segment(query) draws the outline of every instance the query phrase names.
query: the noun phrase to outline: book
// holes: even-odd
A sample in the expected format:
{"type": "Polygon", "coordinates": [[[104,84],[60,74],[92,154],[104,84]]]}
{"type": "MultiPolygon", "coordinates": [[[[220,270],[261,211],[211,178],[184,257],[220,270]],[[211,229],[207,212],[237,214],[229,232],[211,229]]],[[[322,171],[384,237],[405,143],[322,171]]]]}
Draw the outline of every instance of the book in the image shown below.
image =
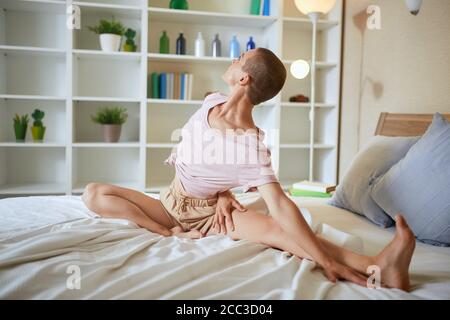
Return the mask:
{"type": "Polygon", "coordinates": [[[314,197],[321,198],[328,198],[332,197],[332,194],[328,193],[318,192],[307,190],[298,189],[291,188],[290,187],[289,192],[292,196],[314,197]]]}
{"type": "Polygon", "coordinates": [[[318,182],[313,182],[305,180],[303,180],[303,181],[295,183],[292,186],[293,189],[297,189],[313,191],[317,192],[328,193],[335,190],[336,186],[331,184],[327,184],[318,182]]]}
{"type": "Polygon", "coordinates": [[[188,95],[188,100],[192,100],[192,94],[193,88],[194,76],[193,74],[189,74],[189,85],[188,92],[187,97],[188,95]]]}
{"type": "Polygon", "coordinates": [[[151,93],[151,98],[156,99],[160,98],[159,97],[159,77],[157,73],[155,72],[154,71],[151,75],[151,91],[149,90],[151,93]]]}
{"type": "Polygon", "coordinates": [[[177,100],[180,98],[179,89],[179,74],[175,73],[177,74],[174,74],[174,99],[178,99],[177,100]]]}
{"type": "Polygon", "coordinates": [[[187,73],[185,73],[185,81],[184,96],[184,100],[188,100],[188,92],[189,82],[189,78],[187,73]]]}
{"type": "Polygon", "coordinates": [[[159,98],[162,99],[166,99],[167,90],[166,87],[166,82],[167,84],[166,77],[167,79],[166,73],[161,73],[159,76],[159,98]]]}
{"type": "Polygon", "coordinates": [[[168,80],[167,89],[168,93],[167,95],[167,99],[173,99],[173,73],[168,73],[168,80]]]}
{"type": "Polygon", "coordinates": [[[183,73],[181,74],[180,85],[180,99],[183,100],[185,99],[185,73],[183,73]]]}

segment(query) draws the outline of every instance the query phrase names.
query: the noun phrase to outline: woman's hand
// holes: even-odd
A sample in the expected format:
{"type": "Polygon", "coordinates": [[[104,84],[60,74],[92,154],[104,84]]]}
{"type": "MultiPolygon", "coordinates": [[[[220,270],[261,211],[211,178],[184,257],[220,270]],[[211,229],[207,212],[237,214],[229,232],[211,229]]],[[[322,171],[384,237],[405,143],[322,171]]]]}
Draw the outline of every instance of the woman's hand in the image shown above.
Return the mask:
{"type": "Polygon", "coordinates": [[[213,224],[213,228],[220,233],[224,232],[224,234],[227,234],[227,230],[230,231],[234,231],[234,224],[232,218],[231,212],[233,207],[243,212],[247,210],[236,200],[231,192],[227,190],[224,192],[218,193],[218,199],[213,224]]]}
{"type": "Polygon", "coordinates": [[[336,281],[341,279],[350,281],[365,287],[367,286],[367,277],[366,277],[353,269],[342,264],[334,260],[330,260],[322,265],[325,275],[331,282],[335,283],[336,281]]]}

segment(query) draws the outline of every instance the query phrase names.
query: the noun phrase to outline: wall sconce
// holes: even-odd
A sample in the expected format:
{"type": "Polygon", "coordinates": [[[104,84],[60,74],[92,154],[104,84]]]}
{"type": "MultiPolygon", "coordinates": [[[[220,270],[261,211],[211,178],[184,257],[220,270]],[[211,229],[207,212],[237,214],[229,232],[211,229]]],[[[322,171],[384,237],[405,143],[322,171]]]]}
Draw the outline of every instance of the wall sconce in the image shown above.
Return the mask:
{"type": "Polygon", "coordinates": [[[405,0],[406,5],[411,14],[416,15],[419,13],[422,4],[422,0],[405,0]]]}

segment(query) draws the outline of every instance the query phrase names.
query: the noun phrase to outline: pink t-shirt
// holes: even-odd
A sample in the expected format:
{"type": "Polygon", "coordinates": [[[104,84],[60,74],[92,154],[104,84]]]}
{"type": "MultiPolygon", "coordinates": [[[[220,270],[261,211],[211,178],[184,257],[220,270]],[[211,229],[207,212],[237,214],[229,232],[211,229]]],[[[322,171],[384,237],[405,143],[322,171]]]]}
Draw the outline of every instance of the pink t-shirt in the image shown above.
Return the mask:
{"type": "Polygon", "coordinates": [[[228,129],[226,133],[211,127],[208,122],[209,110],[215,106],[228,101],[228,96],[218,92],[207,96],[202,105],[188,121],[181,130],[181,140],[178,144],[176,150],[165,160],[165,164],[175,166],[176,173],[189,196],[203,199],[215,197],[218,192],[222,192],[233,188],[242,186],[246,192],[257,186],[272,182],[278,182],[271,165],[270,152],[263,142],[265,134],[262,130],[251,130],[238,132],[228,129]]]}

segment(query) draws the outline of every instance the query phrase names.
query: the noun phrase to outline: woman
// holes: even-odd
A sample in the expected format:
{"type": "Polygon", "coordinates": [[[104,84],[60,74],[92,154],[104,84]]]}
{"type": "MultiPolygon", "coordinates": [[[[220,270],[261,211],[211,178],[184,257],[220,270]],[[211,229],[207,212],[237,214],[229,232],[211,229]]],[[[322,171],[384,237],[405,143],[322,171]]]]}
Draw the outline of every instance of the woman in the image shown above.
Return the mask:
{"type": "Polygon", "coordinates": [[[222,78],[230,86],[230,96],[214,93],[207,96],[202,106],[189,120],[182,130],[182,139],[174,153],[165,162],[175,166],[176,174],[169,188],[160,192],[160,200],[151,198],[140,192],[112,185],[95,183],[88,184],[82,197],[88,208],[104,217],[128,219],[149,230],[163,235],[196,238],[221,233],[229,235],[234,239],[244,239],[265,244],[294,254],[299,257],[316,261],[330,281],[341,279],[348,280],[363,286],[367,285],[367,267],[377,265],[381,271],[382,286],[410,290],[408,269],[415,246],[414,236],[401,215],[397,215],[397,232],[392,242],[374,257],[364,256],[351,252],[315,235],[304,219],[299,209],[283,191],[272,170],[270,162],[270,153],[263,143],[264,133],[255,126],[252,116],[253,107],[276,96],[281,91],[286,79],[286,70],[283,64],[270,50],[259,48],[244,53],[239,58],[234,60],[222,78]],[[243,185],[245,191],[258,190],[268,207],[270,216],[243,208],[234,198],[229,189],[243,185]],[[214,138],[213,148],[204,146],[205,134],[195,136],[195,132],[209,131],[215,131],[205,136],[214,138]],[[255,153],[265,156],[265,161],[248,161],[255,153]],[[245,157],[245,162],[236,161],[235,155],[245,157]],[[222,163],[230,154],[233,161],[222,163]],[[244,147],[235,152],[236,147],[244,147]]]}

